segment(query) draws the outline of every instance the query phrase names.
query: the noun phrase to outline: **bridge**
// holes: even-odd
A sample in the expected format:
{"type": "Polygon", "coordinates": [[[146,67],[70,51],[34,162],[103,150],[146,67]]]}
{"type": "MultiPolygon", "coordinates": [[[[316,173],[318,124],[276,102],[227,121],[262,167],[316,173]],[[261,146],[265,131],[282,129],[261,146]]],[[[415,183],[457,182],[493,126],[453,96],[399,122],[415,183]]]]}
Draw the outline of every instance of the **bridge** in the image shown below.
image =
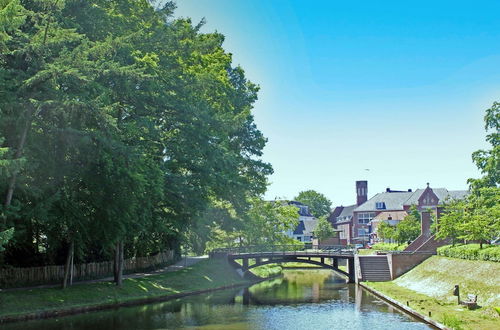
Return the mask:
{"type": "Polygon", "coordinates": [[[210,253],[210,258],[227,258],[230,263],[241,268],[244,273],[252,268],[273,263],[296,262],[316,265],[326,269],[330,269],[347,277],[349,283],[354,283],[355,279],[354,264],[354,256],[356,252],[356,248],[351,246],[320,246],[284,245],[271,245],[269,246],[252,246],[228,248],[216,249],[210,253]],[[347,271],[339,269],[339,260],[347,260],[347,271]],[[241,259],[241,265],[235,262],[241,259]]]}

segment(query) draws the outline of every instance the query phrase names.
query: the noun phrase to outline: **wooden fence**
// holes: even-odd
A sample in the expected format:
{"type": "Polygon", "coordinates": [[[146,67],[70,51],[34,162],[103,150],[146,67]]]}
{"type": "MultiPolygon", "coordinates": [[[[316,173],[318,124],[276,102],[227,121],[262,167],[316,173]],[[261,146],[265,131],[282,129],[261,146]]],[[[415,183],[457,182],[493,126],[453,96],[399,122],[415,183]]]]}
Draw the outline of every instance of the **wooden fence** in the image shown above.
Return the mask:
{"type": "MultiPolygon", "coordinates": [[[[62,282],[64,275],[64,265],[49,266],[25,268],[6,268],[0,269],[0,288],[12,287],[16,286],[25,285],[45,284],[62,282]]],[[[132,258],[124,260],[124,273],[129,273],[149,269],[157,268],[173,262],[175,257],[173,251],[166,251],[153,256],[132,258]]],[[[105,262],[98,262],[74,265],[73,268],[73,281],[100,278],[113,275],[113,261],[107,261],[105,262]]]]}

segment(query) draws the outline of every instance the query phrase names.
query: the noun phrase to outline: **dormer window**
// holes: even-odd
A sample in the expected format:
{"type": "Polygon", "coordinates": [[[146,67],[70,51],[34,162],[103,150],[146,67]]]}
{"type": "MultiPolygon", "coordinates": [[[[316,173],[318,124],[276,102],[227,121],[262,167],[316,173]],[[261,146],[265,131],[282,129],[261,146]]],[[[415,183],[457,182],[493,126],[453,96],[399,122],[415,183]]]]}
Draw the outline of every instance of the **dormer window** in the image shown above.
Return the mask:
{"type": "Polygon", "coordinates": [[[376,209],[386,209],[386,207],[385,202],[376,202],[376,209]]]}

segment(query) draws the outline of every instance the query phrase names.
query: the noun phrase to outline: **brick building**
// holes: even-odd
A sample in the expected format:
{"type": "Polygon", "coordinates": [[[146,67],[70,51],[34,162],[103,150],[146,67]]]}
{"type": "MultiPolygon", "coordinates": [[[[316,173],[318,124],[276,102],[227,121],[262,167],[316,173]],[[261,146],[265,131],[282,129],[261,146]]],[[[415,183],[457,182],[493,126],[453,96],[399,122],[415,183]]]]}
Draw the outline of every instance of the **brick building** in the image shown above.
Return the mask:
{"type": "Polygon", "coordinates": [[[387,188],[385,192],[379,193],[367,200],[368,186],[367,181],[356,181],[356,187],[357,203],[346,207],[340,206],[336,207],[330,215],[329,220],[335,228],[341,230],[340,237],[342,244],[364,244],[370,242],[370,235],[376,233],[376,228],[380,221],[391,220],[394,224],[398,221],[401,221],[412,205],[415,205],[420,212],[432,209],[439,219],[441,213],[443,203],[448,199],[462,199],[469,193],[467,190],[449,191],[445,188],[438,188],[432,189],[429,185],[424,189],[400,191],[387,188]]]}

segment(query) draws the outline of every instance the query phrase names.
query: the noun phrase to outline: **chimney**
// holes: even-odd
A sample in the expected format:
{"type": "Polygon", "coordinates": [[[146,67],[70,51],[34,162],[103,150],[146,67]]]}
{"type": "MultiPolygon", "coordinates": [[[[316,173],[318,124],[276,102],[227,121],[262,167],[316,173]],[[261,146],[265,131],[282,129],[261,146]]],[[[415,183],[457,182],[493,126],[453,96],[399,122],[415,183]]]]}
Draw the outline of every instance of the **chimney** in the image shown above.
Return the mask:
{"type": "Polygon", "coordinates": [[[390,187],[386,188],[386,192],[391,192],[390,188],[388,188],[390,187]]]}
{"type": "Polygon", "coordinates": [[[357,200],[357,204],[358,206],[366,202],[367,200],[367,181],[356,181],[356,188],[357,200]]]}
{"type": "Polygon", "coordinates": [[[430,212],[426,211],[423,211],[421,214],[421,235],[426,237],[430,237],[431,235],[430,226],[431,228],[431,223],[432,221],[430,212]]]}

